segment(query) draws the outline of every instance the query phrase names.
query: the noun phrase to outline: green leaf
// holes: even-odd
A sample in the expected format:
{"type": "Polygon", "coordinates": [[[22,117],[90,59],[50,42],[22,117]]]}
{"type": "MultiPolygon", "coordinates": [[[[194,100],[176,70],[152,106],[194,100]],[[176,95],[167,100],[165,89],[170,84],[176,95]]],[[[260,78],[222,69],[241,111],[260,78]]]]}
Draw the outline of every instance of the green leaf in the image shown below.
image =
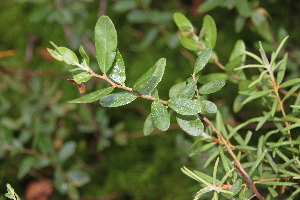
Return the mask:
{"type": "Polygon", "coordinates": [[[58,162],[61,162],[66,160],[72,156],[75,152],[76,148],[76,142],[73,141],[69,141],[65,143],[60,149],[57,155],[58,162]]]}
{"type": "Polygon", "coordinates": [[[78,189],[78,187],[73,186],[75,185],[69,184],[68,183],[67,189],[67,193],[69,198],[73,200],[77,200],[81,199],[78,197],[80,197],[78,189]]]}
{"type": "Polygon", "coordinates": [[[246,18],[241,15],[238,15],[235,20],[235,27],[234,25],[235,32],[240,33],[243,28],[245,24],[246,20],[246,18]]]}
{"type": "Polygon", "coordinates": [[[75,65],[79,64],[79,61],[75,53],[71,50],[65,47],[60,47],[56,46],[53,42],[49,42],[55,47],[56,51],[54,50],[48,49],[48,52],[56,59],[60,61],[64,61],[66,63],[70,65],[75,65]]]}
{"type": "Polygon", "coordinates": [[[269,94],[269,91],[256,91],[252,93],[251,94],[251,95],[245,99],[242,103],[242,105],[244,105],[249,102],[255,99],[259,98],[263,96],[265,96],[269,94]]]}
{"type": "Polygon", "coordinates": [[[205,75],[201,75],[198,80],[198,82],[203,84],[216,80],[221,79],[226,80],[228,79],[228,75],[225,73],[212,73],[205,75]]]}
{"type": "Polygon", "coordinates": [[[249,173],[248,172],[249,176],[250,178],[254,172],[254,171],[258,166],[259,165],[261,164],[262,160],[265,156],[265,155],[267,152],[267,150],[264,150],[262,154],[260,155],[259,156],[255,162],[252,166],[249,173]]]}
{"type": "MultiPolygon", "coordinates": [[[[293,141],[285,141],[276,143],[270,142],[265,143],[269,146],[269,149],[277,148],[282,146],[291,145],[299,145],[300,143],[300,141],[295,140],[293,141]]],[[[300,127],[300,124],[296,125],[298,126],[294,126],[296,127],[300,127]]],[[[289,127],[284,128],[286,129],[289,127]]],[[[284,131],[286,131],[285,129],[284,131]]]]}
{"type": "Polygon", "coordinates": [[[117,52],[115,60],[112,67],[108,72],[108,77],[109,77],[114,81],[119,84],[124,85],[126,79],[125,68],[124,62],[122,57],[118,49],[117,52]]]}
{"type": "MultiPolygon", "coordinates": [[[[271,65],[274,64],[275,61],[278,55],[286,41],[289,37],[290,36],[286,36],[281,42],[276,51],[272,56],[271,61],[271,65]]],[[[285,56],[283,60],[286,60],[288,59],[285,59],[285,56]]]]}
{"type": "Polygon", "coordinates": [[[200,46],[199,41],[198,41],[194,38],[191,36],[187,36],[180,33],[179,36],[180,42],[184,48],[185,48],[191,51],[196,51],[200,50],[200,46]]]}
{"type": "Polygon", "coordinates": [[[259,130],[263,125],[263,123],[264,125],[266,121],[271,119],[271,114],[273,113],[269,112],[268,113],[264,113],[264,115],[259,122],[256,127],[255,131],[259,130]]]}
{"type": "Polygon", "coordinates": [[[242,52],[246,50],[245,44],[242,40],[238,40],[235,44],[234,47],[233,51],[232,51],[230,56],[229,61],[226,65],[225,67],[226,71],[231,71],[237,67],[244,64],[246,57],[246,55],[242,52]]]}
{"type": "Polygon", "coordinates": [[[80,54],[83,58],[83,62],[80,64],[85,67],[86,70],[89,69],[89,64],[90,64],[88,55],[86,53],[83,47],[81,46],[80,45],[79,52],[80,54]]]}
{"type": "Polygon", "coordinates": [[[197,88],[196,83],[197,82],[192,81],[190,82],[186,85],[182,91],[180,91],[177,97],[178,97],[184,98],[191,99],[195,97],[195,92],[197,88]]]}
{"type": "Polygon", "coordinates": [[[237,10],[239,13],[241,15],[246,18],[251,16],[252,11],[251,8],[250,4],[249,4],[248,0],[239,0],[236,5],[237,10]]]}
{"type": "Polygon", "coordinates": [[[210,48],[214,49],[216,43],[217,37],[217,30],[216,25],[214,20],[211,16],[207,15],[204,18],[203,25],[201,26],[205,27],[206,30],[204,38],[204,42],[207,48],[208,47],[212,47],[210,48]]]}
{"type": "Polygon", "coordinates": [[[174,98],[179,97],[181,93],[186,87],[186,81],[183,82],[179,83],[178,83],[172,86],[169,91],[169,96],[170,98],[174,98]]]}
{"type": "Polygon", "coordinates": [[[201,101],[203,108],[203,110],[209,113],[216,113],[217,111],[217,107],[213,102],[206,100],[202,100],[204,101],[201,101]]]}
{"type": "Polygon", "coordinates": [[[258,26],[267,20],[266,16],[261,12],[257,10],[253,10],[251,17],[251,21],[253,22],[254,26],[258,26]]]}
{"type": "Polygon", "coordinates": [[[245,58],[244,54],[241,50],[245,51],[246,49],[246,48],[245,44],[243,40],[237,40],[234,46],[233,50],[230,55],[229,61],[233,61],[236,58],[241,56],[242,54],[244,58],[242,59],[244,62],[245,58]]]}
{"type": "Polygon", "coordinates": [[[35,164],[37,160],[38,159],[34,156],[27,156],[29,157],[25,157],[22,161],[20,165],[19,171],[18,172],[17,177],[19,180],[23,178],[33,167],[35,164]]]}
{"type": "Polygon", "coordinates": [[[201,182],[208,186],[213,186],[211,182],[212,182],[212,177],[208,175],[198,171],[195,171],[193,172],[184,166],[184,167],[181,168],[181,171],[188,176],[193,179],[199,182],[201,182]]]}
{"type": "Polygon", "coordinates": [[[100,100],[100,104],[105,107],[117,107],[128,104],[135,100],[138,97],[137,94],[130,92],[129,92],[125,91],[127,92],[122,92],[111,94],[105,97],[100,100]]]}
{"type": "Polygon", "coordinates": [[[177,13],[174,14],[173,18],[176,24],[179,29],[180,30],[186,32],[192,33],[194,32],[194,28],[192,24],[186,16],[182,14],[177,12],[177,13]]]}
{"type": "Polygon", "coordinates": [[[155,127],[160,130],[164,131],[168,129],[170,125],[170,116],[168,112],[167,107],[162,104],[161,102],[157,101],[153,101],[151,107],[151,111],[152,119],[154,122],[155,127]]]}
{"type": "Polygon", "coordinates": [[[296,198],[294,197],[298,197],[297,196],[300,192],[300,188],[298,188],[298,189],[294,191],[291,195],[292,196],[290,196],[285,200],[292,200],[296,198]]]}
{"type": "Polygon", "coordinates": [[[138,7],[138,3],[134,0],[127,0],[125,1],[118,1],[113,4],[113,7],[114,11],[115,11],[119,13],[128,12],[132,10],[133,10],[138,7]]]}
{"type": "Polygon", "coordinates": [[[75,81],[77,84],[81,84],[82,82],[86,82],[91,78],[93,77],[89,74],[91,73],[84,72],[82,72],[73,76],[75,81]]]}
{"type": "Polygon", "coordinates": [[[297,79],[293,79],[285,82],[280,85],[281,88],[289,87],[290,86],[296,84],[300,82],[300,78],[295,78],[297,79]]]}
{"type": "Polygon", "coordinates": [[[212,52],[212,48],[207,48],[205,49],[204,49],[198,57],[195,63],[194,68],[194,74],[198,73],[200,71],[205,67],[209,60],[211,56],[212,52]]]}
{"type": "Polygon", "coordinates": [[[151,68],[137,80],[133,87],[134,90],[138,90],[141,93],[147,95],[151,93],[156,87],[161,80],[163,76],[166,64],[166,59],[164,58],[162,58],[158,60],[152,68],[151,68]]]}
{"type": "Polygon", "coordinates": [[[143,131],[145,136],[149,135],[155,128],[154,122],[152,118],[152,116],[153,115],[149,114],[145,121],[143,131]]]}
{"type": "Polygon", "coordinates": [[[79,63],[79,61],[75,53],[69,49],[65,47],[59,47],[63,61],[68,64],[71,65],[75,65],[73,64],[79,63]]]}
{"type": "Polygon", "coordinates": [[[71,101],[68,102],[70,103],[90,103],[98,100],[106,96],[111,93],[114,89],[114,87],[108,87],[110,88],[106,88],[92,92],[88,94],[78,98],[71,101]]]}
{"type": "Polygon", "coordinates": [[[202,94],[210,94],[215,92],[219,90],[225,85],[226,81],[225,81],[221,79],[217,79],[219,80],[215,80],[211,82],[205,84],[199,88],[199,93],[202,94]]]}
{"type": "Polygon", "coordinates": [[[242,57],[243,56],[239,56],[229,62],[225,65],[225,70],[228,71],[232,71],[237,67],[241,65],[242,57]]]}
{"type": "Polygon", "coordinates": [[[265,185],[280,186],[290,186],[298,184],[299,183],[291,182],[284,182],[270,181],[260,181],[259,184],[265,185]]]}
{"type": "Polygon", "coordinates": [[[71,184],[76,186],[79,187],[84,185],[90,181],[90,176],[86,172],[79,169],[75,169],[77,168],[73,169],[72,169],[66,172],[66,176],[71,183],[71,184]]]}
{"type": "Polygon", "coordinates": [[[49,48],[47,48],[47,50],[51,55],[52,57],[59,61],[63,61],[61,54],[55,50],[53,50],[49,48]]]}
{"type": "Polygon", "coordinates": [[[140,9],[135,9],[137,10],[133,10],[127,14],[126,18],[128,22],[135,23],[139,23],[143,24],[144,23],[148,23],[150,19],[150,15],[149,13],[145,11],[140,9]]]}
{"type": "Polygon", "coordinates": [[[204,126],[202,122],[199,118],[198,116],[194,115],[179,115],[179,113],[176,117],[177,122],[181,129],[187,133],[193,136],[197,136],[202,135],[203,132],[204,134],[204,126]]]}
{"type": "Polygon", "coordinates": [[[5,193],[5,196],[8,198],[16,200],[20,200],[20,198],[11,186],[11,185],[7,183],[6,185],[7,189],[7,193],[5,193]]]}
{"type": "Polygon", "coordinates": [[[223,0],[207,0],[205,1],[199,6],[197,10],[198,10],[199,13],[204,13],[209,11],[213,9],[221,4],[223,0]]]}
{"type": "Polygon", "coordinates": [[[101,16],[98,20],[96,24],[95,31],[95,38],[96,56],[100,69],[103,73],[107,73],[110,68],[111,67],[116,55],[117,45],[117,34],[114,26],[112,22],[109,17],[105,16],[101,16]]]}
{"type": "Polygon", "coordinates": [[[200,103],[198,99],[190,100],[191,99],[181,98],[173,98],[168,101],[168,103],[169,107],[173,109],[176,112],[182,115],[194,115],[201,112],[202,110],[201,104],[200,103]]]}

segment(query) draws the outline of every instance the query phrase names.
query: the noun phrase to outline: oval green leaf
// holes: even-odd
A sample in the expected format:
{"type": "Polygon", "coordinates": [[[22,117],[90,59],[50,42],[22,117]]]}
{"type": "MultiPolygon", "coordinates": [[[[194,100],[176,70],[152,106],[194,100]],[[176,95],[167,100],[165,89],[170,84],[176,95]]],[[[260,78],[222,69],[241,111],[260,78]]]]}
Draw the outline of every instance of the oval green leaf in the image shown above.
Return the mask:
{"type": "Polygon", "coordinates": [[[121,92],[117,93],[111,94],[105,97],[100,100],[100,104],[105,107],[117,107],[128,104],[135,100],[138,96],[134,93],[130,92],[121,92]]]}
{"type": "Polygon", "coordinates": [[[79,63],[79,61],[75,53],[69,49],[65,47],[58,47],[61,53],[62,58],[64,62],[70,65],[77,63],[79,63]]]}
{"type": "Polygon", "coordinates": [[[72,141],[69,141],[65,143],[60,149],[57,156],[58,156],[57,158],[59,162],[65,161],[66,160],[72,156],[75,152],[76,148],[76,142],[72,141]]]}
{"type": "Polygon", "coordinates": [[[204,100],[200,103],[202,103],[203,109],[205,111],[209,113],[216,113],[217,111],[217,107],[213,102],[206,100],[204,100]]]}
{"type": "Polygon", "coordinates": [[[182,115],[194,115],[201,112],[202,111],[202,107],[200,103],[197,99],[192,100],[184,98],[173,98],[168,101],[168,103],[169,107],[173,109],[176,112],[182,115]]]}
{"type": "Polygon", "coordinates": [[[211,56],[212,52],[212,48],[209,47],[209,48],[204,49],[198,57],[195,63],[194,68],[194,74],[198,73],[200,71],[205,67],[209,60],[211,56]]]}
{"type": "Polygon", "coordinates": [[[81,46],[80,45],[79,52],[82,57],[83,57],[83,61],[82,61],[81,65],[85,67],[84,69],[87,70],[89,69],[89,64],[90,64],[88,55],[86,53],[83,47],[81,46]]]}
{"type": "Polygon", "coordinates": [[[152,119],[154,122],[155,127],[160,130],[164,131],[168,129],[170,125],[170,116],[168,112],[167,107],[162,104],[161,102],[157,101],[153,101],[151,107],[151,113],[152,119]]]}
{"type": "Polygon", "coordinates": [[[122,57],[118,49],[117,52],[115,60],[112,67],[108,72],[108,77],[109,77],[114,81],[119,84],[124,85],[126,79],[125,68],[124,62],[122,57]]]}
{"type": "Polygon", "coordinates": [[[68,102],[70,103],[90,103],[98,100],[101,99],[111,93],[114,89],[113,87],[108,87],[110,88],[106,88],[99,90],[93,92],[76,99],[75,99],[71,101],[68,102]]]}
{"type": "Polygon", "coordinates": [[[243,55],[243,57],[242,61],[245,61],[246,56],[245,55],[242,51],[246,51],[246,47],[244,41],[242,40],[237,40],[234,46],[233,50],[230,55],[229,61],[231,61],[235,59],[235,58],[240,56],[243,55]]]}
{"type": "Polygon", "coordinates": [[[179,126],[180,126],[182,130],[189,134],[193,136],[197,136],[201,135],[204,131],[204,126],[201,120],[195,115],[177,115],[176,119],[179,126]]]}
{"type": "Polygon", "coordinates": [[[216,79],[218,80],[215,80],[211,82],[205,84],[199,89],[199,93],[202,94],[210,94],[215,92],[219,90],[225,85],[226,81],[221,79],[216,79]]]}
{"type": "Polygon", "coordinates": [[[194,97],[195,97],[195,92],[197,88],[196,83],[197,82],[192,81],[188,83],[179,94],[178,97],[184,98],[191,99],[194,97]]]}
{"type": "Polygon", "coordinates": [[[192,33],[194,32],[194,28],[192,24],[186,16],[181,13],[175,13],[173,17],[174,20],[176,24],[179,29],[180,30],[186,32],[192,33]]]}
{"type": "Polygon", "coordinates": [[[158,60],[152,68],[151,68],[137,80],[133,87],[134,90],[139,90],[139,92],[146,95],[151,93],[156,87],[161,80],[163,76],[166,64],[166,59],[164,58],[162,58],[158,60]]]}
{"type": "Polygon", "coordinates": [[[84,72],[82,72],[73,76],[75,81],[77,84],[82,84],[80,83],[85,82],[89,80],[92,76],[91,77],[90,73],[84,72]]]}
{"type": "Polygon", "coordinates": [[[185,82],[178,83],[172,86],[169,91],[169,96],[170,98],[174,98],[179,97],[179,94],[180,96],[182,89],[183,91],[186,86],[186,82],[184,81],[185,82]]]}
{"type": "Polygon", "coordinates": [[[198,12],[200,13],[204,13],[209,11],[213,9],[221,4],[223,0],[206,0],[208,1],[204,1],[203,4],[202,2],[198,8],[198,12]]]}
{"type": "Polygon", "coordinates": [[[191,51],[195,51],[200,50],[200,46],[198,41],[191,37],[186,36],[182,34],[179,34],[179,38],[181,43],[183,47],[191,51]]]}
{"type": "Polygon", "coordinates": [[[95,38],[96,56],[100,69],[103,73],[107,73],[107,72],[110,68],[111,67],[116,55],[117,43],[117,34],[114,25],[110,19],[110,18],[106,16],[101,16],[98,20],[96,24],[95,31],[95,38]]]}
{"type": "Polygon", "coordinates": [[[155,128],[154,122],[152,118],[152,116],[153,115],[149,114],[145,121],[143,131],[145,136],[149,135],[155,128]]]}
{"type": "Polygon", "coordinates": [[[206,30],[204,37],[204,42],[207,48],[208,47],[212,47],[210,48],[214,49],[217,39],[217,30],[216,25],[214,20],[211,16],[207,15],[204,18],[203,24],[203,28],[204,26],[206,30]]]}
{"type": "Polygon", "coordinates": [[[67,179],[74,185],[76,185],[78,187],[82,186],[89,182],[90,180],[90,176],[86,172],[79,169],[72,169],[68,171],[67,170],[66,175],[67,179]]]}

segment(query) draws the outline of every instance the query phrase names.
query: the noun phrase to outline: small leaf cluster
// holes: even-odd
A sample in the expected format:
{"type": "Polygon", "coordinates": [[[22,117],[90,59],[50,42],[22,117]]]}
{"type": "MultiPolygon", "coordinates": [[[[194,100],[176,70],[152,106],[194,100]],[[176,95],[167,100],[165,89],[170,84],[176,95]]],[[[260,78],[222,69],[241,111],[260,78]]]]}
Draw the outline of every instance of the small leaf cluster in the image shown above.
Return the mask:
{"type": "MultiPolygon", "coordinates": [[[[217,112],[216,119],[216,127],[210,122],[206,120],[213,130],[218,135],[218,139],[210,136],[211,141],[202,139],[196,142],[202,144],[190,156],[208,152],[209,156],[204,165],[206,167],[216,159],[219,155],[223,163],[224,170],[233,177],[233,182],[229,184],[230,188],[237,185],[241,186],[240,179],[237,178],[237,174],[231,173],[232,165],[236,166],[237,171],[244,179],[254,193],[247,194],[241,191],[233,195],[227,196],[233,199],[245,198],[249,198],[253,195],[260,199],[265,199],[258,191],[253,181],[255,180],[258,184],[265,185],[270,192],[268,196],[269,199],[280,195],[276,190],[278,185],[294,187],[294,193],[288,198],[291,199],[300,192],[296,184],[292,179],[298,179],[299,175],[299,167],[297,167],[299,160],[299,135],[291,130],[299,128],[299,121],[294,117],[299,115],[299,95],[294,93],[299,89],[299,78],[284,81],[287,68],[288,53],[284,53],[283,57],[281,52],[288,37],[285,37],[278,46],[275,51],[271,53],[270,62],[261,42],[260,45],[260,57],[246,50],[244,42],[241,39],[236,42],[227,64],[223,66],[218,60],[217,53],[214,51],[210,59],[225,72],[216,74],[218,77],[222,76],[239,86],[239,91],[235,99],[233,106],[233,111],[238,112],[247,104],[253,109],[253,102],[259,100],[262,102],[262,108],[264,110],[261,116],[251,118],[235,127],[232,127],[228,124],[224,125],[222,113],[217,112]],[[247,125],[256,123],[256,127],[255,131],[260,131],[267,121],[274,123],[274,128],[270,131],[259,137],[257,147],[250,144],[251,139],[254,134],[250,129],[244,138],[241,132],[247,125]],[[250,79],[245,69],[256,68],[259,70],[259,75],[255,74],[250,79]],[[246,55],[257,61],[260,64],[245,64],[246,60],[246,55]],[[288,110],[286,100],[290,98],[293,103],[289,105],[291,109],[288,110]],[[281,160],[279,163],[274,161],[278,156],[281,160]],[[239,152],[237,156],[231,150],[236,150],[239,152]],[[293,170],[288,170],[287,165],[293,168],[293,170]],[[284,58],[277,62],[279,56],[284,58]],[[273,142],[272,137],[277,138],[277,140],[273,142]],[[220,144],[215,147],[214,142],[220,144]],[[227,153],[229,153],[231,158],[228,158],[227,153]],[[248,172],[244,169],[250,168],[248,172]],[[237,146],[232,144],[237,142],[237,146]],[[293,96],[297,96],[293,100],[293,96]],[[243,166],[240,162],[244,162],[243,166]],[[293,173],[294,169],[297,173],[293,173]]],[[[209,47],[214,48],[217,37],[215,24],[212,18],[207,15],[203,20],[203,26],[198,36],[191,22],[182,14],[175,13],[174,19],[179,29],[179,35],[182,46],[194,52],[198,55],[200,50],[209,47]],[[205,25],[210,26],[207,29],[205,25]]],[[[203,194],[214,190],[213,199],[218,199],[218,191],[207,182],[201,181],[206,179],[200,171],[191,172],[185,168],[182,170],[189,176],[203,183],[207,186],[199,191],[195,198],[196,200],[203,194]]],[[[219,81],[208,83],[211,85],[219,85],[219,81]]],[[[203,86],[198,92],[205,90],[203,86]]]]}
{"type": "Polygon", "coordinates": [[[12,188],[10,184],[6,184],[7,188],[7,193],[5,195],[7,198],[15,200],[20,200],[19,195],[18,197],[17,192],[16,194],[13,188],[12,188]]]}
{"type": "MultiPolygon", "coordinates": [[[[151,112],[147,118],[144,125],[144,134],[148,135],[156,128],[162,131],[168,130],[170,123],[170,117],[173,110],[176,114],[176,119],[180,127],[186,132],[191,135],[196,136],[204,134],[204,126],[198,114],[213,113],[217,113],[217,106],[212,102],[201,98],[201,96],[213,93],[218,91],[225,85],[225,81],[221,79],[214,80],[203,85],[199,89],[197,86],[199,77],[199,73],[206,65],[211,58],[212,48],[208,47],[200,51],[192,73],[190,78],[183,82],[176,84],[170,88],[169,95],[170,99],[167,101],[160,99],[157,88],[163,77],[166,65],[166,58],[161,58],[134,83],[133,87],[129,87],[125,85],[126,76],[124,63],[121,54],[117,48],[117,36],[115,28],[111,20],[106,16],[101,16],[97,22],[95,30],[96,56],[100,70],[104,74],[100,75],[93,72],[89,67],[89,59],[81,46],[80,53],[83,58],[83,62],[79,63],[75,53],[64,47],[57,47],[54,43],[55,50],[48,49],[52,56],[58,60],[78,67],[71,70],[72,72],[78,70],[85,71],[73,76],[76,83],[80,84],[87,81],[92,77],[102,78],[111,84],[111,87],[101,89],[93,92],[71,101],[71,103],[88,103],[99,100],[100,104],[105,107],[119,107],[130,103],[139,97],[153,100],[151,107],[151,112]],[[112,93],[114,88],[120,88],[126,91],[112,93]]],[[[213,38],[209,40],[208,46],[216,42],[213,38]]],[[[183,22],[177,20],[178,25],[183,22]]],[[[176,19],[178,14],[174,14],[176,19]]]]}

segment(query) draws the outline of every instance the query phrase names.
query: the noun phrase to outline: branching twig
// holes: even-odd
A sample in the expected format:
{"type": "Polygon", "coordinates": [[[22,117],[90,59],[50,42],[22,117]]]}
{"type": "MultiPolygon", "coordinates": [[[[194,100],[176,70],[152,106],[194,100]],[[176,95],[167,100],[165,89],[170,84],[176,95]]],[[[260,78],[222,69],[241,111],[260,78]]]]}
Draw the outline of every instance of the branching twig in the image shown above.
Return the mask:
{"type": "Polygon", "coordinates": [[[230,146],[230,144],[223,136],[220,131],[217,130],[211,121],[204,116],[202,116],[202,118],[212,129],[218,136],[223,144],[224,144],[232,158],[233,158],[233,164],[238,171],[244,178],[249,186],[253,191],[257,197],[258,198],[261,200],[265,200],[265,198],[260,194],[255,185],[247,173],[244,169],[242,165],[239,161],[236,156],[232,150],[230,146]]]}

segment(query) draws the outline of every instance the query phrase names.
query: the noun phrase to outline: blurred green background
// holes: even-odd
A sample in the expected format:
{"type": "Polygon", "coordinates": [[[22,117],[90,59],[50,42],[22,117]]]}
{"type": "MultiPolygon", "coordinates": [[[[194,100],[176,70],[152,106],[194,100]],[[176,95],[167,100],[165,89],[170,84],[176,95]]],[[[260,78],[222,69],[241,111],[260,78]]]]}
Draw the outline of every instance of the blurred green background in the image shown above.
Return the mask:
{"type": "MultiPolygon", "coordinates": [[[[77,87],[66,80],[73,77],[69,71],[70,67],[63,63],[54,60],[47,52],[46,48],[51,47],[50,40],[59,46],[65,46],[78,53],[79,44],[84,47],[91,59],[91,69],[100,74],[95,57],[94,46],[94,26],[99,16],[108,15],[115,25],[118,35],[118,47],[125,61],[127,78],[126,85],[132,87],[135,81],[161,57],[165,57],[167,61],[165,75],[158,87],[161,99],[168,100],[168,89],[176,83],[184,81],[192,72],[192,67],[196,56],[181,46],[177,36],[177,28],[173,20],[173,13],[180,12],[186,14],[199,32],[204,14],[196,11],[204,1],[190,0],[168,0],[164,1],[136,0],[0,0],[0,7],[0,173],[0,195],[6,192],[5,184],[9,182],[23,199],[31,191],[30,184],[38,180],[47,180],[50,185],[52,199],[133,199],[137,200],[150,199],[192,199],[195,192],[199,190],[198,184],[180,172],[180,167],[184,165],[203,171],[211,171],[203,168],[205,155],[189,157],[189,153],[193,151],[191,144],[195,139],[188,136],[179,129],[174,119],[169,131],[163,132],[157,131],[146,138],[142,132],[144,122],[150,111],[150,101],[139,99],[128,105],[117,108],[103,108],[96,102],[89,104],[71,104],[67,102],[80,96],[77,87]]],[[[273,50],[285,34],[290,35],[288,48],[294,59],[289,68],[293,71],[298,71],[299,63],[300,1],[280,0],[249,1],[252,11],[263,8],[268,12],[267,17],[273,39],[269,40],[264,35],[264,31],[253,25],[251,19],[245,18],[245,24],[237,31],[236,19],[242,14],[235,8],[236,0],[227,0],[228,6],[219,6],[207,12],[216,22],[218,30],[218,40],[215,50],[221,63],[226,63],[236,40],[241,39],[245,41],[248,50],[257,53],[257,41],[262,41],[268,51],[273,50]]],[[[239,115],[231,112],[236,87],[229,83],[213,97],[228,120],[239,121],[249,114],[246,107],[239,115]]],[[[93,78],[86,85],[88,93],[107,86],[106,82],[93,78]]],[[[218,67],[210,63],[203,73],[222,72],[218,67]]],[[[290,73],[291,77],[298,75],[290,73]]]]}

